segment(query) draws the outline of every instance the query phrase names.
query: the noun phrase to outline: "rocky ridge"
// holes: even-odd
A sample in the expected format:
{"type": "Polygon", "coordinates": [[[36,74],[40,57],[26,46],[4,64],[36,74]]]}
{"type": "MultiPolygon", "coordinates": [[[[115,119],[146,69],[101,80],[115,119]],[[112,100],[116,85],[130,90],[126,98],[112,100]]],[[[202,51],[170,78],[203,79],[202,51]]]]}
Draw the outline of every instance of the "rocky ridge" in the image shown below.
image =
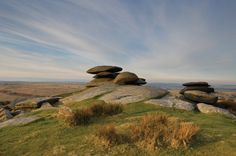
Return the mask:
{"type": "MultiPolygon", "coordinates": [[[[23,112],[41,108],[48,108],[66,105],[69,103],[79,102],[87,99],[96,98],[110,104],[126,104],[140,102],[157,105],[161,107],[166,107],[188,111],[198,111],[204,113],[219,113],[231,118],[235,118],[236,107],[236,103],[235,99],[225,97],[221,94],[215,93],[214,89],[206,82],[191,82],[182,84],[185,88],[180,91],[180,94],[175,96],[170,94],[167,90],[159,88],[147,86],[141,86],[146,84],[146,80],[138,77],[135,73],[127,72],[122,72],[122,67],[112,66],[97,66],[88,70],[87,73],[94,74],[94,79],[87,84],[88,87],[81,91],[70,95],[64,98],[56,97],[46,97],[36,98],[16,100],[12,102],[0,102],[0,125],[9,125],[6,123],[17,123],[18,119],[14,117],[23,112]]],[[[67,112],[61,112],[63,115],[67,112]]],[[[19,119],[20,122],[24,119],[19,119]]]]}

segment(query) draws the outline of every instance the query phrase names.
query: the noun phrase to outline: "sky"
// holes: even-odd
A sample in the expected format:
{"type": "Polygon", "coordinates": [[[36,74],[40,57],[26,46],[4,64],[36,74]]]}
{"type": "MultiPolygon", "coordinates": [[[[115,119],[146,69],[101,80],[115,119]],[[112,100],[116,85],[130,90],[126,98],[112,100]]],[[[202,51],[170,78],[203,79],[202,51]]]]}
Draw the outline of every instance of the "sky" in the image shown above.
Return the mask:
{"type": "Polygon", "coordinates": [[[198,81],[206,81],[214,83],[219,83],[236,84],[236,0],[180,0],[0,0],[0,80],[15,81],[89,81],[93,75],[86,74],[86,70],[94,66],[101,65],[112,65],[121,66],[124,71],[130,71],[135,73],[140,77],[146,78],[148,82],[175,82],[198,81]]]}

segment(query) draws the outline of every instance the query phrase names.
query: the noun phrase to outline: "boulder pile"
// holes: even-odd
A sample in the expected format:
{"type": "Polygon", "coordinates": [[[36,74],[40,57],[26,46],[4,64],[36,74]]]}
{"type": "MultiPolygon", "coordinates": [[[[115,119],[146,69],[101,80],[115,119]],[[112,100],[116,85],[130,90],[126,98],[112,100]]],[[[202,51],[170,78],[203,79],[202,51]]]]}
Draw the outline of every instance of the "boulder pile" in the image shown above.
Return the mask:
{"type": "Polygon", "coordinates": [[[96,75],[92,77],[95,78],[86,85],[88,87],[95,87],[100,86],[105,84],[109,84],[128,85],[142,85],[146,84],[146,80],[142,78],[139,78],[135,73],[129,72],[121,72],[123,68],[115,66],[109,66],[106,65],[102,66],[97,66],[87,70],[87,73],[96,75]]]}
{"type": "Polygon", "coordinates": [[[200,112],[205,113],[220,113],[229,116],[234,116],[231,114],[235,114],[236,116],[236,101],[233,99],[228,99],[225,97],[220,96],[215,93],[214,88],[210,87],[210,85],[206,82],[187,82],[189,83],[185,83],[182,85],[186,87],[180,91],[180,94],[182,94],[184,99],[196,103],[197,108],[200,112]]]}
{"type": "Polygon", "coordinates": [[[182,85],[186,87],[180,91],[180,94],[184,94],[185,91],[190,91],[194,90],[195,92],[195,90],[204,92],[208,93],[212,93],[214,92],[214,88],[210,87],[210,85],[206,82],[187,82],[189,83],[185,83],[182,85]]]}
{"type": "Polygon", "coordinates": [[[56,107],[59,103],[60,97],[43,97],[39,98],[35,98],[24,100],[15,100],[10,103],[9,101],[1,101],[0,104],[0,122],[10,119],[17,115],[26,111],[29,111],[35,109],[41,108],[56,107]]]}

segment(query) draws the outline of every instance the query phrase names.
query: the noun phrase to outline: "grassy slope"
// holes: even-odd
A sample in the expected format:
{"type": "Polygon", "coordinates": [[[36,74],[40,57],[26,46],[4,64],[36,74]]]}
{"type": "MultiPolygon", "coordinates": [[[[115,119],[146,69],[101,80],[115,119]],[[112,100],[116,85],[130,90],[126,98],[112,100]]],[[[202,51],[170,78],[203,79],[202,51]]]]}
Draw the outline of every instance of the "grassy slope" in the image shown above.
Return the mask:
{"type": "MultiPolygon", "coordinates": [[[[55,117],[57,110],[54,109],[50,110],[40,110],[30,113],[44,117],[44,119],[24,126],[12,127],[7,127],[3,129],[0,129],[0,155],[16,156],[19,155],[26,155],[30,156],[35,155],[83,155],[123,155],[192,155],[206,155],[210,156],[217,155],[228,155],[226,156],[236,155],[236,121],[231,120],[219,115],[207,115],[195,112],[189,112],[167,108],[162,108],[157,106],[145,104],[143,102],[126,105],[122,114],[111,117],[94,119],[93,123],[88,126],[80,126],[73,128],[69,128],[56,120],[55,117]],[[201,130],[195,142],[187,149],[176,150],[168,149],[161,149],[155,152],[149,152],[133,144],[123,144],[108,148],[101,145],[99,143],[93,136],[98,128],[106,124],[111,123],[115,124],[120,129],[124,129],[128,123],[136,121],[138,117],[142,116],[147,113],[154,113],[157,112],[164,112],[172,116],[176,116],[184,120],[191,121],[200,126],[201,130]]],[[[92,99],[77,103],[72,104],[71,107],[76,108],[90,105],[96,99],[92,99]]]]}

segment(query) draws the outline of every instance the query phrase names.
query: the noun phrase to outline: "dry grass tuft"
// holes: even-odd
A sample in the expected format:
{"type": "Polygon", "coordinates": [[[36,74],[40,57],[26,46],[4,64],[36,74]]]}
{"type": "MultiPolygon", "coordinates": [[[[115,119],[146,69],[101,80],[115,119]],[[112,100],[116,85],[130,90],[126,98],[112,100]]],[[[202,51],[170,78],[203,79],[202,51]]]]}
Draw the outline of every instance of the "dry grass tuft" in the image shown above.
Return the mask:
{"type": "Polygon", "coordinates": [[[89,124],[93,116],[93,111],[92,113],[91,109],[87,108],[81,108],[83,109],[79,109],[75,111],[74,116],[75,120],[73,121],[75,121],[75,125],[85,125],[89,124]]]}
{"type": "Polygon", "coordinates": [[[134,124],[130,126],[131,131],[130,136],[134,141],[139,143],[146,148],[153,150],[158,148],[159,147],[165,147],[178,148],[182,146],[187,147],[190,142],[194,136],[195,136],[198,131],[199,128],[191,123],[187,122],[180,122],[178,119],[169,117],[167,115],[163,114],[155,114],[153,115],[147,115],[143,117],[142,121],[138,124],[134,124]]]}
{"type": "Polygon", "coordinates": [[[116,130],[114,125],[107,125],[99,129],[97,133],[96,134],[96,135],[101,143],[105,145],[110,146],[116,145],[120,143],[121,143],[122,139],[122,136],[119,134],[117,134],[116,130]]]}
{"type": "Polygon", "coordinates": [[[121,105],[117,104],[110,104],[102,103],[98,103],[93,105],[92,104],[91,108],[90,108],[94,115],[95,116],[99,117],[100,116],[110,116],[118,114],[122,112],[123,111],[123,107],[121,105]]]}
{"type": "Polygon", "coordinates": [[[84,109],[79,109],[74,111],[67,109],[69,110],[59,111],[59,112],[57,116],[58,119],[64,121],[64,123],[67,123],[65,124],[71,127],[79,125],[86,125],[90,123],[91,119],[93,116],[93,114],[91,110],[87,108],[82,108],[84,109]],[[63,113],[60,113],[61,112],[63,113]]]}

